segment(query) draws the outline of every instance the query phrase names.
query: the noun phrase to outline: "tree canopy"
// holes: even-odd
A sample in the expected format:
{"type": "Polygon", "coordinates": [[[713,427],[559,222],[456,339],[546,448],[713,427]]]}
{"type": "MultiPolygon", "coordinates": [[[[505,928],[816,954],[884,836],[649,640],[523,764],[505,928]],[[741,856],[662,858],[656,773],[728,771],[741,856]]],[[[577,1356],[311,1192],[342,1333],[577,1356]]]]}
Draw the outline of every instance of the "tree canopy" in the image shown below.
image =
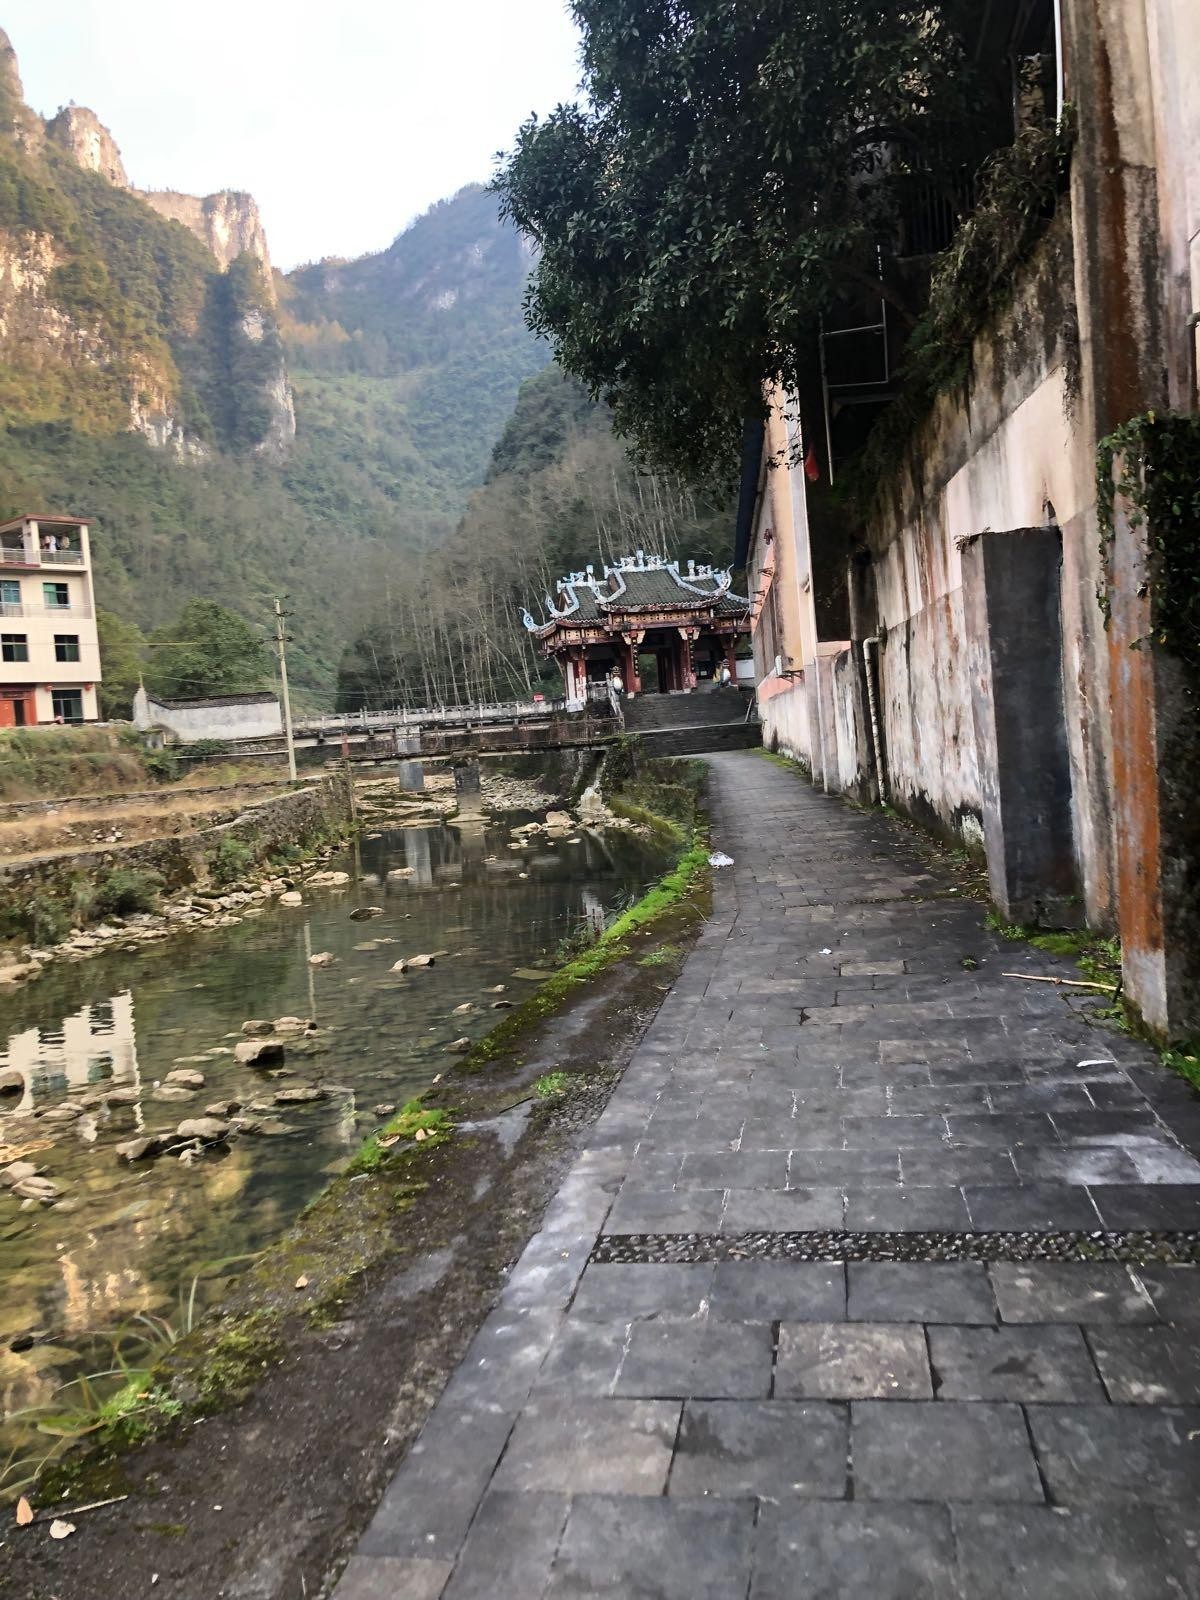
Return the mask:
{"type": "Polygon", "coordinates": [[[172,697],[202,697],[251,691],[263,688],[269,668],[262,639],[242,618],[213,601],[196,598],[187,603],[174,623],[154,631],[148,641],[149,666],[146,673],[147,686],[157,693],[172,697]]]}
{"type": "MultiPolygon", "coordinates": [[[[584,100],[525,123],[495,180],[504,212],[536,241],[540,254],[526,303],[528,324],[551,341],[558,362],[611,404],[617,427],[647,463],[710,479],[732,472],[744,416],[761,407],[764,382],[794,380],[800,335],[839,300],[870,283],[878,296],[877,245],[893,226],[905,192],[916,184],[946,187],[985,151],[992,115],[968,63],[961,0],[575,0],[571,8],[584,33],[584,100]]],[[[905,311],[903,287],[885,282],[881,289],[905,311]]]]}

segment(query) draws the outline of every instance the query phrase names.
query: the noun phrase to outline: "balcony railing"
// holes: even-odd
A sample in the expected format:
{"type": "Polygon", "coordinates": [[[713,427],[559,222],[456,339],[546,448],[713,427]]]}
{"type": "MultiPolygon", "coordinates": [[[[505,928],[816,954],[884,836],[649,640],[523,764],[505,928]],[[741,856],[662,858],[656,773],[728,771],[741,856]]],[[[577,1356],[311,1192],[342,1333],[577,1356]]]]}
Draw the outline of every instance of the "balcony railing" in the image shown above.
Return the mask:
{"type": "Polygon", "coordinates": [[[76,548],[50,550],[33,546],[18,540],[0,540],[0,565],[13,565],[27,567],[48,566],[84,566],[83,550],[76,548]]]}
{"type": "Polygon", "coordinates": [[[18,617],[26,614],[26,608],[23,603],[17,602],[0,602],[0,616],[7,617],[18,617]]]}
{"type": "Polygon", "coordinates": [[[91,606],[84,603],[63,605],[25,605],[23,614],[33,616],[46,616],[70,620],[78,618],[89,618],[93,615],[91,606]]]}

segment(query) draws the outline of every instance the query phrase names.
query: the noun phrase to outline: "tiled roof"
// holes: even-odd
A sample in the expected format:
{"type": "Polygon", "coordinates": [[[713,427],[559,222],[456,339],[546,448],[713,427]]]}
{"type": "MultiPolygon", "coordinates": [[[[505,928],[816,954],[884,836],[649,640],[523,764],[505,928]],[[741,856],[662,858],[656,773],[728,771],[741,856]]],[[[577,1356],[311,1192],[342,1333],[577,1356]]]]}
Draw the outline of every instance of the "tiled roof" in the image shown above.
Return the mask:
{"type": "Polygon", "coordinates": [[[690,562],[684,573],[678,563],[639,554],[602,568],[602,575],[597,575],[594,568],[570,574],[559,581],[555,598],[546,597],[547,621],[540,624],[526,611],[526,626],[541,636],[549,635],[557,626],[593,622],[605,616],[648,610],[708,611],[723,617],[746,615],[750,607],[747,599],[729,592],[730,574],[690,562]]]}

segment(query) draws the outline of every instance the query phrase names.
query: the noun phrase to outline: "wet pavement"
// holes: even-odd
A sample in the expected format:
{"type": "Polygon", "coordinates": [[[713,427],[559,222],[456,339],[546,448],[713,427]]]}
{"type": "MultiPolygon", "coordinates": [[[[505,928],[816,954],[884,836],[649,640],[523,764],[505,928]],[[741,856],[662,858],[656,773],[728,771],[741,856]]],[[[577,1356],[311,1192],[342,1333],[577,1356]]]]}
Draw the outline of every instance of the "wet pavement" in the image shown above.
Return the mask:
{"type": "Polygon", "coordinates": [[[902,829],[816,793],[797,777],[748,752],[711,757],[714,840],[736,863],[718,873],[714,916],[478,1336],[383,1498],[335,1592],[338,1600],[921,1600],[1196,1600],[1200,1577],[1200,1099],[1140,1045],[1091,1023],[1083,994],[1003,976],[1065,972],[1060,962],[986,932],[980,904],[957,901],[955,881],[923,863],[902,829]]]}

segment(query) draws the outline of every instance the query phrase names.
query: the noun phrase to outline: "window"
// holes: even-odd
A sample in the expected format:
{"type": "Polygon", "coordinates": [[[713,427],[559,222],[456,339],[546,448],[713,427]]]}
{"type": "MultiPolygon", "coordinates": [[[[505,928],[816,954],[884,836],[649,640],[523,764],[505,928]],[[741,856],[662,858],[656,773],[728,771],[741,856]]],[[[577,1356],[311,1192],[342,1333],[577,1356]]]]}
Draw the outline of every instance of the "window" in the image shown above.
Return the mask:
{"type": "Polygon", "coordinates": [[[67,723],[83,722],[82,692],[77,690],[55,690],[52,694],[52,702],[53,714],[56,720],[60,718],[67,723]]]}
{"type": "Polygon", "coordinates": [[[0,580],[0,606],[7,608],[14,608],[18,613],[21,602],[21,592],[19,580],[0,580]]]}
{"type": "Polygon", "coordinates": [[[79,635],[56,635],[54,636],[55,652],[55,659],[59,662],[77,663],[80,659],[80,646],[79,635]]]}
{"type": "Polygon", "coordinates": [[[43,582],[44,603],[47,609],[70,609],[69,587],[66,582],[43,582]]]}
{"type": "Polygon", "coordinates": [[[28,662],[28,639],[26,634],[6,633],[0,635],[0,657],[5,662],[28,662]]]}

